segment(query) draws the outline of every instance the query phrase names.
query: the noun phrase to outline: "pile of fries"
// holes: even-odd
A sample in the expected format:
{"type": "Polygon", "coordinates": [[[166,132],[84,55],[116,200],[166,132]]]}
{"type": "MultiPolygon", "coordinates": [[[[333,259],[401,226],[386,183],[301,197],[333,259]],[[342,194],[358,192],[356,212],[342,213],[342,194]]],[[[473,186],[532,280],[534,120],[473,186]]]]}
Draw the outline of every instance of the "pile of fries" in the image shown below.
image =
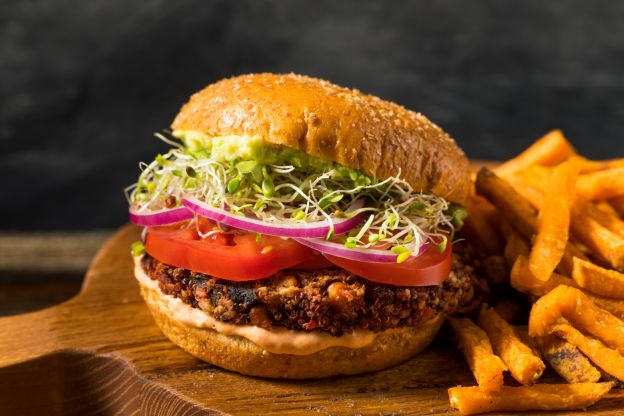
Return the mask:
{"type": "Polygon", "coordinates": [[[558,129],[540,139],[517,157],[493,169],[483,168],[476,175],[475,188],[464,233],[476,247],[481,268],[496,293],[505,293],[507,286],[526,294],[532,305],[527,325],[511,325],[518,314],[518,307],[505,299],[492,308],[484,304],[474,321],[468,318],[449,318],[449,324],[479,386],[449,388],[450,404],[464,414],[520,410],[569,410],[586,408],[606,396],[618,396],[610,389],[624,379],[624,159],[593,161],[579,155],[558,129]],[[536,384],[547,366],[555,370],[568,384],[536,384]],[[516,380],[519,386],[503,386],[505,370],[516,380]]]}

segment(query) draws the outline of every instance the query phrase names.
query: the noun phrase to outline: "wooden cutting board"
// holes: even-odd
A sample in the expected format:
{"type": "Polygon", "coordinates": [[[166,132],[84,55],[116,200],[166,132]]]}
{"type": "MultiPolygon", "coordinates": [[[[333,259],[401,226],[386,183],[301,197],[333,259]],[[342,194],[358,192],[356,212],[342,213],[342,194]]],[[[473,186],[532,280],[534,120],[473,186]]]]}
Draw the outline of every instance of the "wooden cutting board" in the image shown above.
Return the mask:
{"type": "MultiPolygon", "coordinates": [[[[140,415],[249,414],[406,414],[446,415],[455,413],[448,406],[447,388],[456,385],[473,385],[474,381],[463,359],[453,348],[443,332],[427,351],[403,364],[378,373],[309,381],[288,381],[251,378],[226,371],[201,362],[169,342],[160,332],[139,295],[138,285],[134,279],[129,249],[131,242],[139,239],[139,228],[128,225],[121,228],[102,248],[92,262],[79,295],[63,304],[40,311],[0,319],[0,414],[75,415],[98,414],[140,415]]],[[[606,400],[593,407],[588,415],[621,415],[624,411],[621,400],[606,400]]],[[[555,381],[551,375],[545,381],[555,381]]],[[[571,415],[578,412],[557,413],[571,415]]]]}

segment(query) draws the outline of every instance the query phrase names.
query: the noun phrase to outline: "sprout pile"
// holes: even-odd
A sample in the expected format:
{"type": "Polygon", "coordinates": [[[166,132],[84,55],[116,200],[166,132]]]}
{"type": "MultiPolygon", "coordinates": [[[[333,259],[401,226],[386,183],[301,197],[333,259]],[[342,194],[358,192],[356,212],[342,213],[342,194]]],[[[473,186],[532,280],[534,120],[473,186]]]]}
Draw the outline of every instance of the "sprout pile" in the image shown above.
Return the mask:
{"type": "Polygon", "coordinates": [[[150,212],[178,206],[183,197],[192,196],[216,207],[226,209],[237,215],[253,217],[269,223],[286,224],[313,222],[343,218],[364,213],[364,220],[346,235],[334,236],[332,226],[326,238],[343,243],[347,248],[362,247],[389,248],[398,255],[397,261],[401,262],[413,255],[417,255],[421,246],[427,241],[435,243],[442,251],[446,246],[448,237],[461,223],[465,215],[463,208],[440,197],[416,191],[401,177],[401,173],[383,180],[372,178],[359,171],[328,162],[325,171],[321,172],[304,165],[295,157],[272,164],[264,164],[254,160],[233,160],[226,162],[211,159],[210,151],[204,150],[191,151],[184,146],[161,135],[156,135],[175,147],[163,155],[158,155],[150,164],[140,163],[142,171],[137,183],[125,189],[128,200],[136,212],[150,212]],[[352,204],[359,199],[365,199],[364,207],[349,211],[352,204]]]}

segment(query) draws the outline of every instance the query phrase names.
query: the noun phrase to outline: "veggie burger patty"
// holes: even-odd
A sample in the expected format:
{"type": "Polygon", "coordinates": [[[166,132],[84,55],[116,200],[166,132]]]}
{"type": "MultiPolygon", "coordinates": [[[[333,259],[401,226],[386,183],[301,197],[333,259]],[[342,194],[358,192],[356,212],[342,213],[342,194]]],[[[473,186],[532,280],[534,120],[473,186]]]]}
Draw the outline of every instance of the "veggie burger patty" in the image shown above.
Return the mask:
{"type": "Polygon", "coordinates": [[[406,287],[378,284],[360,278],[338,267],[332,267],[316,270],[303,271],[281,270],[269,278],[246,282],[233,282],[165,264],[146,254],[142,260],[142,267],[150,278],[158,281],[160,290],[165,294],[180,298],[183,302],[208,313],[221,321],[239,325],[250,324],[268,329],[274,326],[306,331],[321,330],[337,336],[351,329],[365,329],[376,331],[405,326],[416,326],[441,313],[448,314],[471,308],[479,299],[479,288],[478,279],[467,255],[453,254],[452,272],[442,284],[435,286],[406,287]]]}

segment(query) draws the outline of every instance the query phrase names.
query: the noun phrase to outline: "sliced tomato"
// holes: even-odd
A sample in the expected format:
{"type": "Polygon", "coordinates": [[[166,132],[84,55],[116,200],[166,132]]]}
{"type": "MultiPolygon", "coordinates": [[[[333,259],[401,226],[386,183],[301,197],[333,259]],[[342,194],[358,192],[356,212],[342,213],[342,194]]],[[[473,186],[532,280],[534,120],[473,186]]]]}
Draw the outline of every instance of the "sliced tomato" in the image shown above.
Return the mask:
{"type": "Polygon", "coordinates": [[[324,257],[324,255],[317,251],[313,250],[313,254],[310,258],[298,264],[291,267],[291,269],[300,270],[312,270],[330,267],[334,267],[334,264],[324,257]]]}
{"type": "Polygon", "coordinates": [[[148,228],[145,245],[147,252],[156,259],[170,265],[187,269],[234,281],[242,281],[255,280],[270,276],[283,269],[297,269],[306,270],[323,268],[335,265],[365,279],[379,283],[403,286],[416,286],[437,285],[447,278],[451,268],[452,256],[451,243],[442,254],[434,245],[421,255],[400,264],[392,263],[360,262],[320,253],[298,243],[294,240],[268,236],[263,236],[258,243],[255,234],[249,233],[232,234],[219,232],[202,239],[197,231],[198,227],[203,234],[217,229],[213,222],[199,216],[197,219],[164,226],[148,228]]]}
{"type": "Polygon", "coordinates": [[[290,239],[283,239],[278,237],[264,236],[257,243],[255,234],[246,233],[234,234],[216,233],[206,238],[201,238],[197,232],[197,227],[204,233],[215,229],[215,224],[199,216],[197,225],[193,220],[160,227],[150,227],[147,232],[145,245],[147,253],[160,261],[170,265],[187,269],[234,281],[254,280],[270,276],[280,270],[302,264],[308,269],[325,262],[314,251],[290,239]]]}
{"type": "Polygon", "coordinates": [[[350,272],[367,280],[379,283],[401,286],[421,286],[438,285],[446,279],[451,271],[452,261],[452,244],[448,244],[444,252],[440,252],[437,247],[432,245],[420,256],[409,259],[402,263],[363,262],[346,259],[326,254],[322,254],[334,264],[350,272]]]}

